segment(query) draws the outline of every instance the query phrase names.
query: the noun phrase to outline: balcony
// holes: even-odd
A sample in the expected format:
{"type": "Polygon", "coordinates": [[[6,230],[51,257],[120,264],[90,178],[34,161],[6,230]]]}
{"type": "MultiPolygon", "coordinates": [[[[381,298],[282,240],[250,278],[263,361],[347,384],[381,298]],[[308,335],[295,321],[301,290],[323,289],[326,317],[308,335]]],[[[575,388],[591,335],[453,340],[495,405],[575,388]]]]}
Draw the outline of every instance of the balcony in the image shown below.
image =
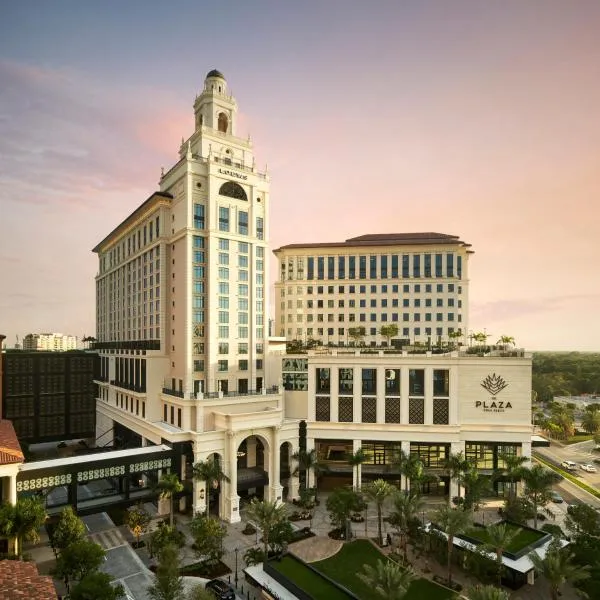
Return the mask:
{"type": "Polygon", "coordinates": [[[90,349],[93,350],[160,350],[160,340],[122,340],[118,341],[95,342],[90,344],[90,349]]]}
{"type": "Polygon", "coordinates": [[[115,380],[110,380],[110,384],[116,387],[127,390],[137,393],[141,394],[145,394],[146,390],[144,387],[127,382],[115,380]]]}
{"type": "Polygon", "coordinates": [[[203,394],[198,394],[198,398],[211,399],[238,397],[280,394],[279,386],[275,386],[258,390],[249,390],[244,392],[240,391],[216,392],[207,392],[203,394]]]}
{"type": "Polygon", "coordinates": [[[184,392],[181,390],[173,389],[170,387],[163,387],[162,389],[162,393],[168,395],[183,399],[184,397],[184,392]]]}

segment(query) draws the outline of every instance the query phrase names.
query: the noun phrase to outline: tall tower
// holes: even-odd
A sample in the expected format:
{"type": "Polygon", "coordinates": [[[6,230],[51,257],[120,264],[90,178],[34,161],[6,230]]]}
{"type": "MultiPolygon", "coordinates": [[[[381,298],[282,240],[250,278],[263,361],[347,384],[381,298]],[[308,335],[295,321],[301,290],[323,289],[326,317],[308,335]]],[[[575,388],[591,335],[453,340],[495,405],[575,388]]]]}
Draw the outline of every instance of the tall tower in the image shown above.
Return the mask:
{"type": "Polygon", "coordinates": [[[171,300],[167,307],[167,345],[172,354],[170,378],[184,381],[183,389],[192,393],[244,392],[260,389],[265,385],[264,364],[265,340],[268,333],[266,320],[267,294],[266,246],[269,193],[269,177],[256,169],[251,140],[236,137],[237,103],[228,90],[225,78],[218,70],[212,70],[207,74],[202,91],[194,101],[195,132],[181,144],[179,162],[160,179],[160,190],[173,196],[170,227],[173,238],[169,247],[172,278],[168,284],[171,300]]]}

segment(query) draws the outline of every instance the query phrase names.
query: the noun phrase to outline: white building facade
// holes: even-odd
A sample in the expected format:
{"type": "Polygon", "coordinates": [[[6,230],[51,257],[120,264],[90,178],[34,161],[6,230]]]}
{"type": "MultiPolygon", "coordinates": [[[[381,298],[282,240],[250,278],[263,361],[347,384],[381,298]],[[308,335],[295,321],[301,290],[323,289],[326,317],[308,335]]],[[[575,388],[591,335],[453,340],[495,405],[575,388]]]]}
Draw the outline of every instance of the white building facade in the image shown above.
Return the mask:
{"type": "Polygon", "coordinates": [[[361,344],[380,344],[387,339],[381,333],[381,326],[396,326],[398,332],[395,338],[404,344],[434,344],[448,341],[454,332],[468,330],[468,261],[471,247],[456,236],[436,233],[396,233],[364,235],[341,242],[286,245],[274,251],[279,263],[279,275],[275,288],[275,330],[278,335],[305,343],[311,340],[327,345],[349,345],[353,340],[352,329],[364,328],[361,344]]]}
{"type": "Polygon", "coordinates": [[[37,351],[64,351],[77,349],[77,337],[60,333],[41,333],[37,334],[29,333],[23,339],[23,349],[37,351]]]}
{"type": "MultiPolygon", "coordinates": [[[[219,514],[230,520],[238,520],[237,466],[247,470],[248,478],[265,479],[265,497],[282,498],[279,459],[283,455],[289,472],[289,460],[297,434],[298,424],[284,422],[278,375],[269,373],[267,342],[268,271],[267,240],[268,234],[269,176],[256,168],[251,139],[236,137],[237,105],[221,72],[210,71],[194,104],[195,130],[187,140],[182,140],[178,162],[160,178],[160,188],[95,247],[100,262],[96,283],[97,305],[97,349],[101,351],[97,436],[133,433],[139,443],[158,443],[162,440],[185,445],[180,477],[189,478],[189,465],[216,455],[231,480],[219,494],[219,514]]],[[[202,484],[194,483],[193,507],[201,510],[209,492],[202,484]]]]}

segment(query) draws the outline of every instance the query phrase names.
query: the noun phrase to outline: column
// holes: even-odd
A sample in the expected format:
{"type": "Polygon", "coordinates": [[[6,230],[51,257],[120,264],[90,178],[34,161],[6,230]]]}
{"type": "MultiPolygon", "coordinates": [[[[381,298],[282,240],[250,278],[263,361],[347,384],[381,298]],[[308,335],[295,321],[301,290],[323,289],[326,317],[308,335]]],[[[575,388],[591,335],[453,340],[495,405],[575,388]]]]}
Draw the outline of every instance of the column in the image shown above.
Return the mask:
{"type": "MultiPolygon", "coordinates": [[[[410,441],[401,441],[401,449],[405,456],[410,456],[410,441]]],[[[401,488],[405,490],[409,490],[409,480],[405,475],[401,475],[401,488]]]]}
{"type": "MultiPolygon", "coordinates": [[[[360,465],[355,469],[353,466],[353,476],[352,474],[353,482],[353,489],[360,489],[362,482],[362,465],[360,465]]],[[[353,439],[353,451],[354,453],[361,448],[362,440],[353,439]]]]}
{"type": "Polygon", "coordinates": [[[337,365],[330,367],[330,422],[339,422],[339,403],[338,399],[339,395],[339,369],[337,365]]]}
{"type": "Polygon", "coordinates": [[[426,366],[424,376],[424,392],[425,396],[424,403],[424,423],[430,426],[433,422],[433,369],[426,366]]]}
{"type": "Polygon", "coordinates": [[[271,501],[276,502],[282,502],[283,489],[280,482],[280,426],[276,426],[272,428],[272,441],[270,451],[271,458],[270,463],[271,468],[269,474],[270,482],[270,493],[271,501]]]}
{"type": "Polygon", "coordinates": [[[377,378],[376,383],[377,387],[376,408],[376,423],[385,423],[385,367],[377,367],[377,378]]]}
{"type": "Polygon", "coordinates": [[[15,505],[17,501],[17,474],[9,476],[9,492],[7,500],[11,505],[15,505]]]}
{"type": "MultiPolygon", "coordinates": [[[[461,487],[456,479],[451,479],[450,483],[450,487],[449,496],[451,502],[453,498],[462,494],[461,487]]],[[[465,449],[465,445],[464,441],[460,441],[456,442],[451,442],[450,453],[454,455],[462,452],[464,455],[465,449]]]]}
{"type": "Polygon", "coordinates": [[[239,507],[239,498],[237,492],[237,449],[238,445],[234,431],[228,431],[229,469],[229,475],[230,481],[228,484],[227,504],[225,508],[225,518],[231,523],[240,522],[239,507]]]}
{"type": "Polygon", "coordinates": [[[296,452],[293,448],[290,443],[290,458],[289,456],[290,474],[288,488],[288,501],[294,499],[299,499],[299,484],[300,478],[298,472],[298,476],[292,475],[298,466],[298,461],[294,460],[291,456],[296,452]]]}
{"type": "Polygon", "coordinates": [[[360,367],[354,365],[353,370],[353,423],[361,423],[362,419],[362,371],[360,367]]]}
{"type": "Polygon", "coordinates": [[[405,367],[401,369],[400,391],[401,395],[400,416],[400,424],[409,424],[409,369],[405,367]]]}

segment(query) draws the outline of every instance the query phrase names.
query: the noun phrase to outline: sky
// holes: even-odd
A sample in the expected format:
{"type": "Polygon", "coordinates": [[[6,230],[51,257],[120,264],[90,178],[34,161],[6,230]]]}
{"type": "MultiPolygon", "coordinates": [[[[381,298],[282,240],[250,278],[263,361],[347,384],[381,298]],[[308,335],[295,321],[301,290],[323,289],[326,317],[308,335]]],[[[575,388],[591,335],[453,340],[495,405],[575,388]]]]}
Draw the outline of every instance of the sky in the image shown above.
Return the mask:
{"type": "Polygon", "coordinates": [[[600,351],[599,202],[600,174],[600,1],[510,0],[495,2],[476,0],[320,0],[213,3],[200,0],[187,2],[31,0],[19,3],[5,1],[0,3],[0,326],[9,347],[28,332],[49,331],[92,336],[95,330],[95,244],[157,188],[161,168],[175,164],[181,138],[193,133],[193,101],[210,69],[223,71],[239,107],[238,136],[252,135],[258,166],[267,165],[271,179],[270,248],[290,243],[337,241],[368,233],[433,231],[457,235],[473,246],[470,262],[470,330],[513,336],[518,346],[534,350],[600,351]]]}

